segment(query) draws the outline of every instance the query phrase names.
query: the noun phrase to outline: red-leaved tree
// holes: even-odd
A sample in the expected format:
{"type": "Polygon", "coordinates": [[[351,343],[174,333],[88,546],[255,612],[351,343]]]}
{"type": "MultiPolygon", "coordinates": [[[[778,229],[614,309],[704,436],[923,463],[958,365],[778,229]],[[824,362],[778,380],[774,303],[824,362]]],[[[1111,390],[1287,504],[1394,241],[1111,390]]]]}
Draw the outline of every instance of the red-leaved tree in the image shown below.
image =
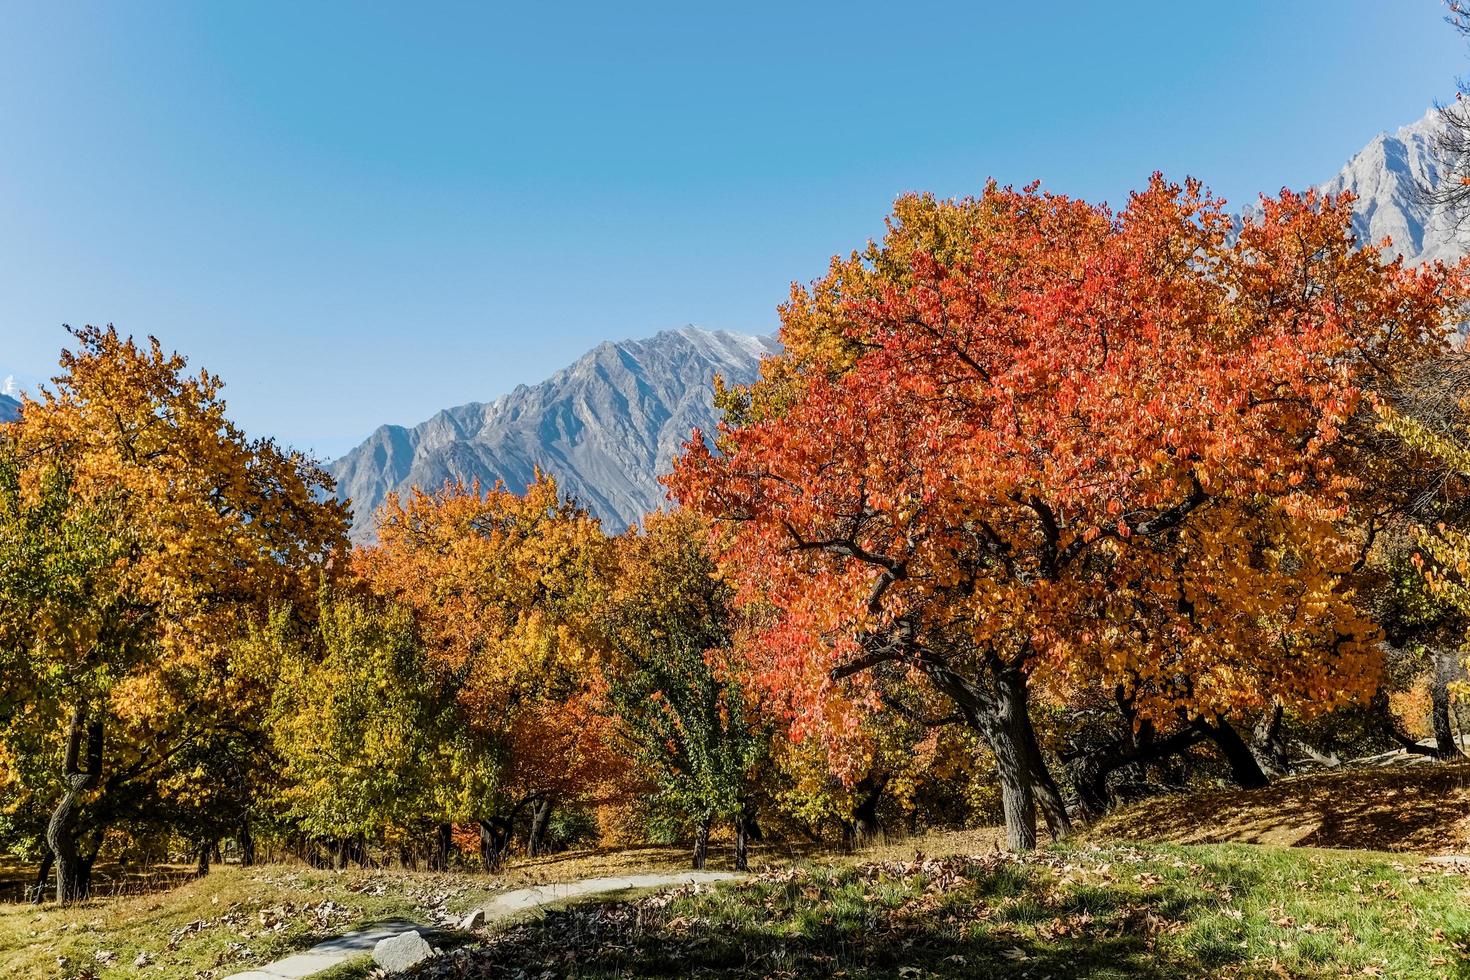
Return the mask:
{"type": "Polygon", "coordinates": [[[1214,718],[1275,699],[1324,707],[1372,692],[1377,671],[1374,628],[1357,614],[1346,576],[1365,545],[1352,506],[1360,485],[1338,454],[1343,431],[1363,409],[1364,376],[1380,364],[1435,349],[1459,295],[1449,268],[1390,265],[1351,238],[1348,200],[1282,193],[1240,230],[1197,182],[1178,187],[1157,176],[1118,213],[1069,197],[992,186],[977,200],[903,199],[886,247],[844,263],[782,310],[787,351],[711,450],[697,432],[669,481],[674,498],[722,523],[715,539],[743,601],[769,610],[764,627],[741,637],[742,653],[766,686],[785,699],[795,731],[839,741],[897,685],[924,684],[984,736],[996,758],[1010,847],[1032,848],[1038,804],[1056,836],[1069,831],[1068,816],[1032,729],[1027,704],[1035,687],[1062,693],[1073,680],[1119,688],[1146,718],[1214,718]],[[929,234],[902,227],[915,211],[932,215],[929,234]]]}

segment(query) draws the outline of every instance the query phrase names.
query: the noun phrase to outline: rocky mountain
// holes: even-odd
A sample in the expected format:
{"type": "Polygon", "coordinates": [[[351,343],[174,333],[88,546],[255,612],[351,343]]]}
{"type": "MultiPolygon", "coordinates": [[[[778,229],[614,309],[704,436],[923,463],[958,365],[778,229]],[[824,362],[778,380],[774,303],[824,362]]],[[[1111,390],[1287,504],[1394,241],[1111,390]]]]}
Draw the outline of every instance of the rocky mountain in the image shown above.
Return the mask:
{"type": "Polygon", "coordinates": [[[1423,118],[1392,133],[1381,133],[1349,161],[1334,179],[1321,186],[1324,191],[1336,193],[1345,190],[1355,193],[1355,229],[1362,240],[1377,242],[1388,236],[1392,239],[1391,251],[1401,254],[1410,262],[1458,258],[1470,249],[1470,223],[1461,229],[1443,208],[1430,203],[1423,189],[1440,186],[1447,173],[1447,156],[1436,138],[1442,124],[1440,109],[1431,109],[1423,118]]]}
{"type": "Polygon", "coordinates": [[[760,357],[780,349],[773,339],[690,327],[663,332],[647,339],[603,343],[541,383],[518,388],[495,401],[448,408],[414,427],[383,425],[360,446],[330,465],[340,498],[351,501],[355,517],[354,541],[372,540],[371,515],[389,492],[441,487],[447,480],[478,480],[489,486],[499,479],[515,490],[531,482],[535,465],[555,476],[562,491],[596,514],[609,530],[621,530],[664,502],[664,491],[657,481],[694,426],[712,431],[718,419],[712,403],[712,378],[717,372],[730,382],[745,383],[756,377],[760,357]]]}
{"type": "Polygon", "coordinates": [[[4,423],[13,421],[19,416],[20,404],[16,399],[4,394],[0,394],[0,423],[4,423]]]}

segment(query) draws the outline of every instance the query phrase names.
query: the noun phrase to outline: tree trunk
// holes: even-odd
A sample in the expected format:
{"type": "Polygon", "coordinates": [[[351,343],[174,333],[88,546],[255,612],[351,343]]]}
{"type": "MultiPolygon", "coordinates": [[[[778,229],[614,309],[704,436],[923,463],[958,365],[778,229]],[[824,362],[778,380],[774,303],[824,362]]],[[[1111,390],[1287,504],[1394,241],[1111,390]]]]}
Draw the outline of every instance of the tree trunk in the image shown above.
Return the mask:
{"type": "Polygon", "coordinates": [[[1104,761],[1098,752],[1088,752],[1077,756],[1070,766],[1071,777],[1077,797],[1079,809],[1084,820],[1091,821],[1100,817],[1107,811],[1110,801],[1107,785],[1108,770],[1104,768],[1104,761]]]}
{"type": "Polygon", "coordinates": [[[1272,777],[1279,777],[1288,773],[1290,767],[1285,748],[1281,740],[1281,729],[1285,711],[1278,701],[1266,711],[1253,729],[1251,747],[1261,769],[1272,777]]]}
{"type": "Polygon", "coordinates": [[[852,811],[849,851],[883,841],[885,832],[880,819],[879,808],[889,778],[888,774],[870,772],[854,788],[859,792],[852,811]]]}
{"type": "Polygon", "coordinates": [[[1459,758],[1462,754],[1451,723],[1451,710],[1449,684],[1452,679],[1455,661],[1453,654],[1448,655],[1436,650],[1433,654],[1433,662],[1430,687],[1432,710],[1432,724],[1438,753],[1441,759],[1459,758]]]}
{"type": "Polygon", "coordinates": [[[206,842],[200,845],[198,851],[196,873],[199,878],[208,875],[210,870],[213,847],[212,843],[206,842]]]}
{"type": "Polygon", "coordinates": [[[707,814],[701,818],[696,830],[693,853],[692,866],[695,870],[702,870],[706,865],[712,818],[707,814]]]}
{"type": "Polygon", "coordinates": [[[480,833],[480,854],[483,870],[490,874],[499,870],[508,851],[514,822],[509,818],[496,816],[478,821],[480,833]]]}
{"type": "Polygon", "coordinates": [[[430,871],[448,871],[450,856],[453,845],[453,825],[448,823],[440,823],[436,829],[427,863],[430,871]]]}
{"type": "Polygon", "coordinates": [[[741,814],[746,826],[748,839],[752,843],[759,844],[764,842],[765,836],[759,822],[759,816],[756,806],[748,801],[742,807],[741,814]]]}
{"type": "Polygon", "coordinates": [[[1008,850],[1019,852],[1032,851],[1036,845],[1035,797],[1028,756],[1024,751],[1023,733],[1003,719],[994,719],[990,723],[986,734],[994,755],[1000,787],[1008,850]]]}
{"type": "Polygon", "coordinates": [[[1117,739],[1100,748],[1077,756],[1071,765],[1072,777],[1081,810],[1091,820],[1104,814],[1112,801],[1107,785],[1107,777],[1113,772],[1129,765],[1155,763],[1186,750],[1207,736],[1201,724],[1194,724],[1163,739],[1154,738],[1152,727],[1145,724],[1141,737],[1135,735],[1131,740],[1117,739]]]}
{"type": "Polygon", "coordinates": [[[78,867],[78,889],[82,898],[91,897],[92,874],[101,845],[100,836],[96,846],[88,853],[81,856],[78,867]]]}
{"type": "Polygon", "coordinates": [[[43,854],[34,883],[27,898],[34,904],[40,904],[44,901],[47,888],[47,883],[51,874],[54,861],[54,856],[48,846],[43,854]]]}
{"type": "Polygon", "coordinates": [[[256,862],[256,850],[255,843],[248,818],[244,818],[239,831],[238,843],[240,847],[240,863],[242,867],[252,867],[256,862]]]}
{"type": "Polygon", "coordinates": [[[1028,746],[1025,688],[1025,675],[1016,667],[994,667],[989,670],[989,683],[962,677],[937,660],[923,660],[921,665],[933,683],[958,706],[967,723],[985,739],[994,756],[1000,787],[1008,849],[1019,852],[1034,850],[1036,843],[1036,800],[1033,781],[1034,768],[1028,746]]]}
{"type": "Polygon", "coordinates": [[[1073,829],[1072,821],[1058,786],[1051,773],[1029,717],[1029,708],[1026,704],[1027,694],[1023,683],[1017,696],[1021,699],[1022,705],[1020,712],[1026,735],[1026,748],[1030,756],[1031,777],[1035,788],[1036,797],[1052,839],[1058,841],[1071,835],[1073,829]]]}
{"type": "Polygon", "coordinates": [[[63,904],[86,898],[89,876],[84,874],[77,841],[77,806],[80,795],[96,787],[100,781],[102,763],[104,727],[100,720],[88,721],[85,709],[79,705],[74,709],[69,725],[63,771],[63,797],[53,812],[47,827],[46,840],[55,860],[57,900],[63,904]],[[79,761],[84,733],[86,740],[86,769],[81,769],[79,761]]]}
{"type": "Polygon", "coordinates": [[[744,811],[736,816],[735,825],[735,870],[743,872],[749,870],[748,861],[748,827],[744,811]]]}
{"type": "Polygon", "coordinates": [[[1245,789],[1262,788],[1269,785],[1269,781],[1247,744],[1223,716],[1214,723],[1203,722],[1206,732],[1221,751],[1230,767],[1234,783],[1245,789]]]}
{"type": "Polygon", "coordinates": [[[526,847],[526,853],[529,858],[540,855],[544,848],[544,840],[553,806],[552,801],[548,798],[538,801],[533,808],[531,818],[526,847]]]}

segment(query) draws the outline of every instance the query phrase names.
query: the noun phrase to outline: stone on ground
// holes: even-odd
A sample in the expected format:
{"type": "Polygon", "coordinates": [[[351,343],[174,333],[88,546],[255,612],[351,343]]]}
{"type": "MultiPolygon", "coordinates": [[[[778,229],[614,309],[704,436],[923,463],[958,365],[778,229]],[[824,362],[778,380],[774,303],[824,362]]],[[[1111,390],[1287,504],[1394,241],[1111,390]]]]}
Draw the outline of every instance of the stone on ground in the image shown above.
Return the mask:
{"type": "Polygon", "coordinates": [[[399,935],[381,940],[375,946],[373,952],[373,960],[381,968],[391,973],[404,971],[433,955],[433,950],[428,943],[417,931],[410,930],[399,935]]]}
{"type": "Polygon", "coordinates": [[[477,908],[464,917],[460,924],[459,928],[464,931],[470,931],[480,927],[485,923],[486,919],[485,908],[477,908]]]}

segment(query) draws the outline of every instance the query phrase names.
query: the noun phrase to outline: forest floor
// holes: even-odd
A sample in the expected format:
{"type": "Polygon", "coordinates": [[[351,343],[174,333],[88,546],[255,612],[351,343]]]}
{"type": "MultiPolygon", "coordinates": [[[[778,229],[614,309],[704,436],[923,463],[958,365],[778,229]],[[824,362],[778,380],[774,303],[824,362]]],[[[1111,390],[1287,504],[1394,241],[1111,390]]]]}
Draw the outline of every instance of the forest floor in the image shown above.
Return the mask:
{"type": "MultiPolygon", "coordinates": [[[[1470,764],[1379,770],[1338,770],[1287,779],[1259,791],[1209,791],[1157,798],[1127,807],[1065,844],[1021,861],[1001,855],[993,827],[896,840],[854,855],[819,854],[809,847],[763,846],[752,854],[756,875],[740,884],[576,905],[441,944],[462,947],[422,968],[422,977],[562,976],[575,953],[578,975],[756,976],[1235,977],[1307,976],[1470,977],[1470,865],[1425,862],[1404,852],[1470,854],[1470,768],[1470,764]]],[[[359,870],[333,872],[295,866],[217,867],[209,876],[164,889],[184,869],[163,869],[152,878],[115,876],[125,893],[67,908],[0,903],[0,977],[220,978],[300,951],[323,939],[386,919],[419,921],[452,937],[460,917],[508,890],[553,882],[684,869],[688,853],[680,847],[641,847],[568,853],[511,864],[502,875],[359,870]]],[[[337,980],[368,975],[366,959],[331,974],[337,980]]],[[[727,871],[731,855],[712,852],[711,868],[727,871]]]]}

